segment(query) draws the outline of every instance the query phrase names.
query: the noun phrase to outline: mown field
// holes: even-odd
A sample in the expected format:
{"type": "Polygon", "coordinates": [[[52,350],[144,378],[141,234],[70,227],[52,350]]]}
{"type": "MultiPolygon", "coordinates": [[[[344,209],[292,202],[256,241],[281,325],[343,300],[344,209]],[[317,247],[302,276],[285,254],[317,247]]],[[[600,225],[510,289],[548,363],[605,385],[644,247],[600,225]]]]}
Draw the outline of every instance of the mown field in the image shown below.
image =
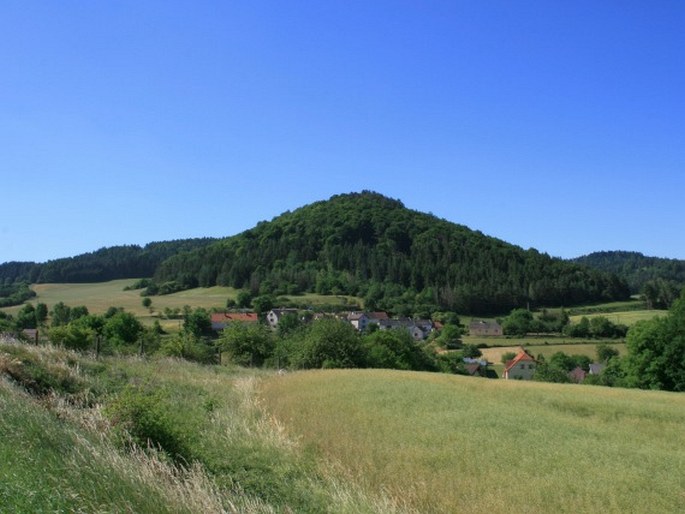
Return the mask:
{"type": "Polygon", "coordinates": [[[267,409],[284,425],[289,436],[299,441],[302,447],[338,465],[370,492],[382,492],[418,512],[452,513],[550,512],[682,512],[685,502],[685,396],[681,394],[601,388],[588,386],[498,381],[422,373],[387,371],[342,370],[301,372],[264,381],[261,391],[267,409]]]}

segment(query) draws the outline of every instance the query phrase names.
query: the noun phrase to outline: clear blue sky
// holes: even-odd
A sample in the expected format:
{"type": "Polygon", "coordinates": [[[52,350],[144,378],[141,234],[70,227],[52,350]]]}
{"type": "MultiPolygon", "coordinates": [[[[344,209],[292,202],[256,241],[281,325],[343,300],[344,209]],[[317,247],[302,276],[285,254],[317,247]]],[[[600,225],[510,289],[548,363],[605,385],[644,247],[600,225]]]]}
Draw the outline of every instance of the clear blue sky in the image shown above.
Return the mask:
{"type": "Polygon", "coordinates": [[[403,201],[407,207],[434,214],[526,248],[533,247],[555,256],[572,257],[600,250],[633,250],[656,256],[685,258],[685,2],[680,0],[472,1],[328,1],[178,1],[4,0],[0,6],[0,172],[1,181],[0,262],[19,260],[45,261],[111,246],[192,237],[233,235],[288,210],[341,193],[370,189],[403,201]]]}

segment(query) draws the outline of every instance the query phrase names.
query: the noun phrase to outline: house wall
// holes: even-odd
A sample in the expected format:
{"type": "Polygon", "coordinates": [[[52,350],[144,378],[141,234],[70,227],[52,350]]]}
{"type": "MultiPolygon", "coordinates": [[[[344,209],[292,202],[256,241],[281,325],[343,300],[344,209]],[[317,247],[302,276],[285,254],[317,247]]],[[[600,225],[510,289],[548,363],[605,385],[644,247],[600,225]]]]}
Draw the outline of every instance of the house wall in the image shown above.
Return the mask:
{"type": "Polygon", "coordinates": [[[536,363],[532,361],[522,361],[517,363],[513,368],[508,371],[506,379],[510,379],[531,380],[535,371],[536,363]]]}

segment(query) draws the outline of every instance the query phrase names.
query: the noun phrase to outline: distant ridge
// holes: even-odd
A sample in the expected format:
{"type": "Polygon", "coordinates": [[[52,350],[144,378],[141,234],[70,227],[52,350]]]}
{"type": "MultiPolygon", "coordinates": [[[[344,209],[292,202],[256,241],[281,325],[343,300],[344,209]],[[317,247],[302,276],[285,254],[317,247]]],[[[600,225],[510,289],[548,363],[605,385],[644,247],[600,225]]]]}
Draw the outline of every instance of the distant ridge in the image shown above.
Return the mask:
{"type": "Polygon", "coordinates": [[[682,288],[685,284],[685,260],[672,259],[646,256],[639,252],[621,251],[602,251],[583,256],[570,260],[572,262],[606,272],[613,273],[625,280],[633,293],[641,292],[647,282],[654,281],[658,279],[664,280],[682,288]]]}
{"type": "Polygon", "coordinates": [[[0,265],[0,283],[10,284],[16,282],[39,283],[81,283],[98,282],[123,278],[142,278],[151,277],[161,262],[175,254],[207,245],[217,240],[212,238],[199,238],[160,242],[152,242],[143,247],[136,245],[129,245],[108,247],[75,256],[51,260],[44,263],[28,262],[8,262],[0,265]]]}

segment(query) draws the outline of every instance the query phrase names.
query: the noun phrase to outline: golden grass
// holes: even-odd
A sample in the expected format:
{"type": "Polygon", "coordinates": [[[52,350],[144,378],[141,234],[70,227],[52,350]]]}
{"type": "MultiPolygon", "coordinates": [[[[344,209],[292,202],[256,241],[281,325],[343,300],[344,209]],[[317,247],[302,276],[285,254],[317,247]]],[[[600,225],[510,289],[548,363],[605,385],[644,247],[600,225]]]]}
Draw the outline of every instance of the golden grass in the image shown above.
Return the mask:
{"type": "Polygon", "coordinates": [[[285,426],[292,437],[347,470],[349,477],[368,489],[404,501],[420,512],[464,512],[468,513],[531,512],[681,512],[685,499],[685,483],[682,478],[685,456],[685,396],[669,393],[614,389],[586,386],[514,382],[412,372],[342,370],[305,372],[269,379],[261,389],[266,406],[285,426]]]}

